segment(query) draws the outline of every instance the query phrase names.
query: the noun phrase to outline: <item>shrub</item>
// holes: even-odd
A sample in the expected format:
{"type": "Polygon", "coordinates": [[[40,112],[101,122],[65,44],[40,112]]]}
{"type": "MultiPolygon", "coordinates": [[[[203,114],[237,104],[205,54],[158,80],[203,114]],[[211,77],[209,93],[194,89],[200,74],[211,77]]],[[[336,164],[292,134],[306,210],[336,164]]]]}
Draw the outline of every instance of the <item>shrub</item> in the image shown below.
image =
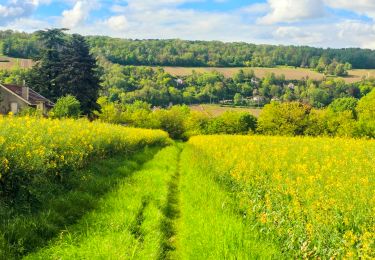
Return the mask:
{"type": "Polygon", "coordinates": [[[283,103],[272,102],[264,107],[259,117],[257,131],[263,134],[270,135],[286,135],[290,136],[299,135],[303,135],[308,123],[308,116],[310,111],[310,107],[298,102],[283,103]]]}
{"type": "Polygon", "coordinates": [[[80,103],[75,97],[71,95],[67,95],[67,96],[59,98],[56,103],[55,106],[50,113],[51,118],[77,118],[80,116],[81,112],[80,107],[80,103]]]}
{"type": "Polygon", "coordinates": [[[184,122],[187,118],[190,112],[189,108],[186,106],[173,106],[173,107],[167,110],[163,109],[157,110],[154,113],[155,118],[157,119],[160,124],[160,128],[165,131],[169,133],[170,137],[174,139],[183,139],[185,136],[185,126],[184,122]]]}
{"type": "Polygon", "coordinates": [[[211,119],[206,128],[202,131],[207,134],[247,134],[256,130],[256,123],[257,122],[256,118],[248,113],[244,112],[233,112],[227,111],[220,116],[211,119]]]}

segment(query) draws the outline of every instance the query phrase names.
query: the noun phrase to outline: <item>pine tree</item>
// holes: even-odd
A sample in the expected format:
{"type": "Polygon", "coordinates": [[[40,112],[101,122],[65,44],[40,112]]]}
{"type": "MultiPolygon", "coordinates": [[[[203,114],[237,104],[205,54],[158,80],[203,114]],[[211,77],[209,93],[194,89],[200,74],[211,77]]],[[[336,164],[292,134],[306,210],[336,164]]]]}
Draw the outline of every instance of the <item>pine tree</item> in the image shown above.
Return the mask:
{"type": "Polygon", "coordinates": [[[81,108],[84,114],[90,115],[92,111],[99,109],[99,105],[96,102],[99,96],[100,82],[97,70],[96,60],[90,53],[89,47],[83,36],[76,34],[75,33],[67,44],[67,48],[61,55],[61,62],[62,70],[55,80],[62,83],[61,94],[64,95],[72,95],[76,97],[81,104],[81,108]]]}
{"type": "Polygon", "coordinates": [[[96,103],[100,86],[100,82],[97,70],[96,60],[90,53],[89,47],[84,38],[84,37],[75,34],[69,37],[64,33],[65,29],[51,29],[44,31],[39,31],[38,36],[43,44],[43,50],[40,57],[37,59],[36,64],[33,68],[29,78],[27,82],[40,93],[53,101],[55,101],[62,96],[71,95],[77,98],[81,104],[81,109],[84,115],[92,115],[93,110],[98,110],[100,106],[96,103]]]}
{"type": "Polygon", "coordinates": [[[40,56],[36,58],[36,63],[33,67],[31,72],[29,76],[28,82],[33,88],[44,96],[54,101],[55,101],[61,96],[59,84],[56,81],[57,76],[58,76],[62,69],[61,64],[61,60],[60,56],[64,51],[66,43],[66,38],[64,33],[65,29],[49,29],[44,31],[38,31],[37,34],[39,38],[43,45],[43,49],[40,56]]]}

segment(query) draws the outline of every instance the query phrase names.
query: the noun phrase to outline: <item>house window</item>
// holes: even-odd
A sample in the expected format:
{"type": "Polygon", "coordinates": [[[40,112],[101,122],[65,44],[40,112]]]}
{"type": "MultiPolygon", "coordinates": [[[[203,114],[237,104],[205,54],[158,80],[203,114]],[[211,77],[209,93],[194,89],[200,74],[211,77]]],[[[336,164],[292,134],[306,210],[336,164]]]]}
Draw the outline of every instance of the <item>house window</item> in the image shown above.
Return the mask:
{"type": "Polygon", "coordinates": [[[11,110],[11,111],[13,114],[17,114],[18,112],[18,103],[17,102],[13,102],[10,104],[11,110]]]}

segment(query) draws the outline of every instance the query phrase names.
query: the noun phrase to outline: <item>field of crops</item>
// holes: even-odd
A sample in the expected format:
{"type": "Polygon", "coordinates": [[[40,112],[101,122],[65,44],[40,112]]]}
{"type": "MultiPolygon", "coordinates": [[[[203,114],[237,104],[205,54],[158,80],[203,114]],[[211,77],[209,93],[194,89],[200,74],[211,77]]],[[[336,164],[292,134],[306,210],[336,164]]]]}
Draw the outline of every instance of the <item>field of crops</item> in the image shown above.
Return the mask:
{"type": "MultiPolygon", "coordinates": [[[[190,75],[193,70],[197,72],[202,72],[217,71],[221,73],[226,77],[231,77],[241,69],[245,70],[253,70],[255,74],[258,78],[262,78],[268,73],[273,73],[276,75],[285,75],[286,80],[299,80],[307,77],[311,79],[318,80],[322,80],[324,77],[324,75],[315,71],[309,69],[301,68],[282,67],[272,68],[253,67],[251,68],[231,68],[209,67],[163,67],[165,71],[173,75],[178,76],[183,76],[190,75]]],[[[375,77],[375,70],[356,69],[354,70],[350,70],[348,76],[343,78],[347,83],[351,83],[360,81],[364,77],[375,77]]]]}
{"type": "Polygon", "coordinates": [[[236,107],[222,106],[214,104],[201,104],[199,105],[192,105],[190,106],[191,110],[196,111],[202,112],[210,116],[219,116],[228,111],[235,112],[247,112],[257,117],[260,115],[261,110],[260,108],[256,108],[236,107]]]}
{"type": "Polygon", "coordinates": [[[0,56],[0,69],[12,69],[17,67],[22,68],[31,68],[33,64],[33,62],[31,59],[27,59],[13,58],[4,56],[0,56]]]}
{"type": "Polygon", "coordinates": [[[208,175],[222,183],[233,192],[239,203],[238,210],[255,231],[260,231],[262,238],[271,241],[280,248],[285,258],[328,258],[373,259],[375,255],[375,182],[375,141],[345,139],[266,137],[254,136],[248,137],[242,136],[201,136],[192,138],[185,149],[189,149],[189,165],[199,165],[202,175],[208,175]]]}
{"type": "MultiPolygon", "coordinates": [[[[26,117],[22,118],[12,117],[0,117],[0,179],[4,186],[8,185],[12,185],[14,179],[27,177],[27,175],[62,175],[85,165],[93,158],[101,158],[118,153],[132,153],[139,150],[146,145],[162,145],[166,143],[168,138],[167,134],[161,131],[141,130],[128,128],[96,122],[91,123],[86,120],[74,121],[76,120],[56,120],[42,119],[26,117]]],[[[3,192],[7,191],[11,192],[11,187],[4,189],[3,192]]]]}
{"type": "Polygon", "coordinates": [[[0,259],[11,259],[79,259],[312,259],[375,259],[375,140],[368,140],[297,137],[238,136],[221,135],[192,137],[187,143],[172,142],[164,131],[136,129],[84,120],[56,120],[9,116],[0,118],[0,224],[0,259]]]}

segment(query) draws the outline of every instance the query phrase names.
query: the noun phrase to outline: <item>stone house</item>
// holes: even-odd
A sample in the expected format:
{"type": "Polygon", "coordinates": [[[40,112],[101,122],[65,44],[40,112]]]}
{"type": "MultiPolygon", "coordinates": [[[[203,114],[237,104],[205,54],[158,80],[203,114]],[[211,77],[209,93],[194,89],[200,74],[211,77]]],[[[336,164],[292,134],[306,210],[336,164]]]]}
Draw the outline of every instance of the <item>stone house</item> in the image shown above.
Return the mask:
{"type": "Polygon", "coordinates": [[[49,100],[36,92],[30,88],[26,86],[13,85],[7,84],[0,84],[0,114],[7,114],[11,112],[15,114],[19,113],[23,109],[29,107],[35,108],[40,111],[46,116],[51,108],[52,110],[54,103],[49,100]]]}

